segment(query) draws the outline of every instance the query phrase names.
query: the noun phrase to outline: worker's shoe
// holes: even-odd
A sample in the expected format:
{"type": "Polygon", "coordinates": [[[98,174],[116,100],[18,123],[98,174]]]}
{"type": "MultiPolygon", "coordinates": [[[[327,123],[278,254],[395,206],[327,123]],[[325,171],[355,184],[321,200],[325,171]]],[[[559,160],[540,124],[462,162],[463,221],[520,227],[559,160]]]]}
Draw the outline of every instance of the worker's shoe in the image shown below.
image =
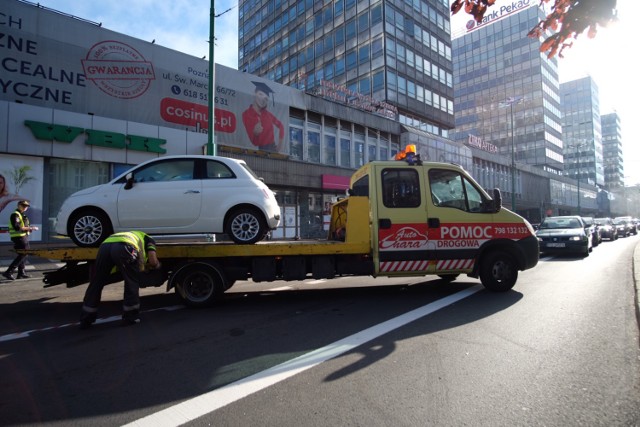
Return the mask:
{"type": "Polygon", "coordinates": [[[27,279],[32,277],[24,272],[18,272],[17,279],[27,279]]]}
{"type": "Polygon", "coordinates": [[[12,281],[15,280],[13,276],[10,271],[6,271],[1,275],[4,277],[8,280],[12,281]]]}
{"type": "Polygon", "coordinates": [[[97,314],[95,313],[87,312],[83,311],[81,317],[79,325],[80,329],[87,329],[91,327],[93,323],[95,323],[97,319],[97,314]]]}
{"type": "Polygon", "coordinates": [[[135,310],[125,311],[122,315],[122,322],[124,326],[133,325],[139,323],[140,323],[140,319],[139,310],[137,309],[135,310]]]}

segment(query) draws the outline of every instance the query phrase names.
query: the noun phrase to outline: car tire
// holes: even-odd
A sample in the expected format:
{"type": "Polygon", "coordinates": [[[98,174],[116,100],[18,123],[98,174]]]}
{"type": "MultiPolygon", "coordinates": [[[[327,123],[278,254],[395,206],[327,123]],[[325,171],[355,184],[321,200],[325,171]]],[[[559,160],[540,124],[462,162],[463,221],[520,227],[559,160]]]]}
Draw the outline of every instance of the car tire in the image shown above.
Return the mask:
{"type": "Polygon", "coordinates": [[[483,285],[486,289],[496,292],[505,292],[513,288],[517,280],[518,274],[518,267],[513,257],[507,253],[502,251],[493,251],[484,256],[481,261],[480,270],[480,278],[483,285]]]}
{"type": "Polygon", "coordinates": [[[225,232],[236,244],[253,244],[263,239],[268,232],[267,226],[262,214],[256,208],[240,208],[231,212],[225,224],[225,232]]]}
{"type": "Polygon", "coordinates": [[[72,215],[68,224],[67,231],[70,238],[78,247],[97,247],[108,237],[114,232],[110,221],[107,215],[102,211],[95,209],[87,209],[76,212],[72,215]]]}

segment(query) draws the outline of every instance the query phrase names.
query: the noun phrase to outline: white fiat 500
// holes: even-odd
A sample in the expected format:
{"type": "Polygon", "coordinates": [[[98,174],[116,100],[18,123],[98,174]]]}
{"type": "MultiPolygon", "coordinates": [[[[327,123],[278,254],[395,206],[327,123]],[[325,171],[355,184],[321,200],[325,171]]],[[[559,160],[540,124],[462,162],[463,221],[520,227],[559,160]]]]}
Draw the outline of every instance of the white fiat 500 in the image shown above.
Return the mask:
{"type": "Polygon", "coordinates": [[[217,233],[225,233],[235,242],[241,244],[252,244],[264,238],[269,231],[277,227],[280,219],[280,209],[273,193],[242,160],[213,156],[181,155],[155,158],[132,168],[110,182],[76,192],[65,200],[57,216],[56,232],[70,237],[76,245],[83,247],[97,246],[113,232],[132,230],[141,230],[151,235],[217,233]]]}

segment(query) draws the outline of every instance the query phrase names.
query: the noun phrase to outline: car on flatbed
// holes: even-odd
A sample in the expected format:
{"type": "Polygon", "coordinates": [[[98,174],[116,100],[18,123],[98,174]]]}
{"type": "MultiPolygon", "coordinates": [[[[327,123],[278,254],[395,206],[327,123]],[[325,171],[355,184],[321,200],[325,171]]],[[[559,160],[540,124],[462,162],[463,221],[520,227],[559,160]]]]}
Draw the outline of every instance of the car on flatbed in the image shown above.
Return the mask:
{"type": "Polygon", "coordinates": [[[81,247],[97,246],[112,233],[135,229],[154,235],[189,234],[226,234],[237,244],[251,244],[263,239],[269,231],[277,228],[280,218],[280,210],[273,191],[249,168],[245,161],[225,157],[197,155],[159,156],[136,166],[107,183],[82,190],[71,195],[63,203],[56,218],[56,233],[63,235],[68,235],[75,244],[81,247]]]}

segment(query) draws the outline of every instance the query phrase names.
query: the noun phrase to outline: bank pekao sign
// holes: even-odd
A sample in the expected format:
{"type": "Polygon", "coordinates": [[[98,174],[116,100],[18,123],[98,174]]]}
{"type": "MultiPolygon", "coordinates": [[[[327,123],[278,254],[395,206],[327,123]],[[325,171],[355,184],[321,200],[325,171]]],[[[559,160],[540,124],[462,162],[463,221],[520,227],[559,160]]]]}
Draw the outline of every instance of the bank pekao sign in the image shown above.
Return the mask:
{"type": "Polygon", "coordinates": [[[528,8],[539,4],[538,0],[496,0],[494,4],[488,8],[481,22],[476,22],[474,18],[463,10],[461,10],[451,17],[452,38],[456,38],[485,26],[496,22],[502,19],[524,10],[528,8]]]}

